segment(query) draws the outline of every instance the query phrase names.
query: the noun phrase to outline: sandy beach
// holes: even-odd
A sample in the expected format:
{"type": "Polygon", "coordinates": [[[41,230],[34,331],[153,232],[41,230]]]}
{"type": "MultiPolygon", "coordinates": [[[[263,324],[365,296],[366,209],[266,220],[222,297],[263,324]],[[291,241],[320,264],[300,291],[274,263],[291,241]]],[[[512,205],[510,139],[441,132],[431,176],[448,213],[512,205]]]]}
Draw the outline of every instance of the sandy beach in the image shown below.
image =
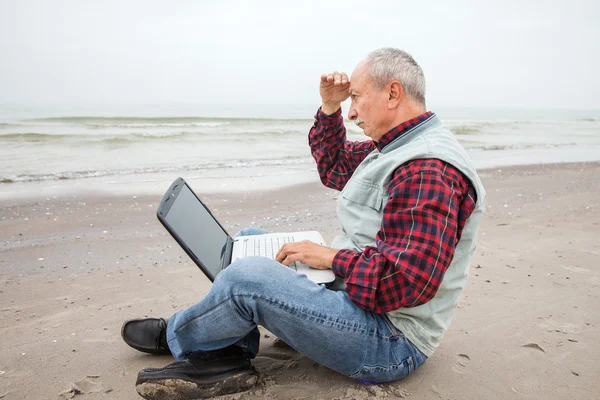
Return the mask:
{"type": "MultiPolygon", "coordinates": [[[[597,261],[600,254],[600,162],[509,167],[479,171],[488,192],[488,210],[481,227],[479,244],[471,266],[470,281],[442,345],[421,369],[403,381],[367,387],[321,366],[292,350],[264,329],[260,353],[254,363],[262,378],[253,390],[227,398],[244,399],[362,399],[366,398],[453,399],[599,399],[600,395],[600,273],[597,261]]],[[[120,327],[125,319],[149,316],[168,317],[175,311],[195,303],[209,290],[209,282],[154,217],[163,187],[154,194],[58,193],[52,196],[0,200],[0,382],[0,399],[138,399],[134,384],[138,371],[145,367],[161,367],[173,361],[171,357],[155,357],[135,352],[120,340],[120,327]]],[[[249,225],[272,231],[319,230],[329,242],[339,229],[334,211],[337,193],[314,182],[276,190],[256,192],[212,193],[203,198],[231,234],[249,225]]]]}

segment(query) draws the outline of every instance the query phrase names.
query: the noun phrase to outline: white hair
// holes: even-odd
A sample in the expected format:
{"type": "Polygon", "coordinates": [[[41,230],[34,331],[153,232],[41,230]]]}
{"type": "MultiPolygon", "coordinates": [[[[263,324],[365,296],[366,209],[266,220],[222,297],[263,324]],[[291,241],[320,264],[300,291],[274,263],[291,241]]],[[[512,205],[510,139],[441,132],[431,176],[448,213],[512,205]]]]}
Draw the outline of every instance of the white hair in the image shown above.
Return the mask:
{"type": "Polygon", "coordinates": [[[376,90],[380,90],[393,80],[399,81],[408,97],[425,107],[425,78],[421,68],[410,54],[402,50],[394,48],[381,48],[370,53],[366,60],[368,64],[371,78],[376,90]]]}

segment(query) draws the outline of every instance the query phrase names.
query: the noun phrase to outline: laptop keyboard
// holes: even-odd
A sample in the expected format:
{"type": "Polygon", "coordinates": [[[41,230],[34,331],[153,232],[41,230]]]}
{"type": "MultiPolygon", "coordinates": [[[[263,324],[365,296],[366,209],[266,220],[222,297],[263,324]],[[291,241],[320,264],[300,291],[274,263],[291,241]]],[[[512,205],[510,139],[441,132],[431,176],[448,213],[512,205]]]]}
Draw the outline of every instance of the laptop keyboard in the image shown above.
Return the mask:
{"type": "MultiPolygon", "coordinates": [[[[258,238],[254,238],[254,250],[253,255],[265,257],[275,259],[276,256],[281,247],[286,243],[290,243],[294,242],[293,237],[291,236],[276,236],[278,237],[258,238]]],[[[292,262],[289,268],[296,269],[296,264],[292,262]]]]}
{"type": "Polygon", "coordinates": [[[284,237],[279,237],[267,238],[253,241],[255,242],[254,255],[266,257],[274,259],[280,249],[285,243],[289,243],[293,242],[293,237],[289,236],[284,237]]]}

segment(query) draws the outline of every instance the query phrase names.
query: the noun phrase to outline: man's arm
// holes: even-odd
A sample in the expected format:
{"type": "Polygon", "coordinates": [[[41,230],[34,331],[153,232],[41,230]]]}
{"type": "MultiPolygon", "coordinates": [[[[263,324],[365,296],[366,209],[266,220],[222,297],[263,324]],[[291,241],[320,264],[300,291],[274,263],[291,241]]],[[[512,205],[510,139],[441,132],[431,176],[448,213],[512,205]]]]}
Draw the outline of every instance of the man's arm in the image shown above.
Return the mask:
{"type": "Polygon", "coordinates": [[[338,190],[342,190],[356,168],[375,147],[373,141],[357,142],[346,141],[346,132],[340,108],[331,115],[327,115],[320,108],[315,117],[315,122],[309,133],[309,143],[312,155],[316,162],[319,175],[322,182],[325,186],[338,190]]]}
{"type": "Polygon", "coordinates": [[[450,165],[438,160],[417,160],[401,166],[396,172],[388,188],[390,198],[385,207],[382,224],[376,239],[376,247],[367,247],[363,253],[345,249],[340,250],[333,259],[332,271],[346,280],[346,289],[351,300],[364,309],[380,313],[391,311],[403,307],[414,307],[427,302],[434,297],[451,262],[465,222],[475,207],[475,195],[471,184],[461,173],[450,165]]]}

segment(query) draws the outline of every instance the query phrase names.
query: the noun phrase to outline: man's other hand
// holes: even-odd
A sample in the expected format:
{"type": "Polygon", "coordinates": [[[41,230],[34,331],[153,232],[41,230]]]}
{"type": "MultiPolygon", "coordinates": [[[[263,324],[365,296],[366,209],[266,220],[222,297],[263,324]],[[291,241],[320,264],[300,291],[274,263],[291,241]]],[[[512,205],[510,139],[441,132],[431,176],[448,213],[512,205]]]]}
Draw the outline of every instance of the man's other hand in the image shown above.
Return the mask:
{"type": "Polygon", "coordinates": [[[293,262],[298,261],[316,269],[327,269],[331,268],[333,260],[338,251],[338,250],[320,245],[310,241],[304,241],[284,244],[277,254],[276,257],[276,261],[288,266],[293,262]]]}
{"type": "Polygon", "coordinates": [[[321,75],[320,84],[320,93],[322,100],[322,112],[328,115],[335,113],[341,106],[341,103],[349,97],[349,92],[350,80],[345,72],[340,73],[336,71],[330,74],[325,74],[321,75]]]}

